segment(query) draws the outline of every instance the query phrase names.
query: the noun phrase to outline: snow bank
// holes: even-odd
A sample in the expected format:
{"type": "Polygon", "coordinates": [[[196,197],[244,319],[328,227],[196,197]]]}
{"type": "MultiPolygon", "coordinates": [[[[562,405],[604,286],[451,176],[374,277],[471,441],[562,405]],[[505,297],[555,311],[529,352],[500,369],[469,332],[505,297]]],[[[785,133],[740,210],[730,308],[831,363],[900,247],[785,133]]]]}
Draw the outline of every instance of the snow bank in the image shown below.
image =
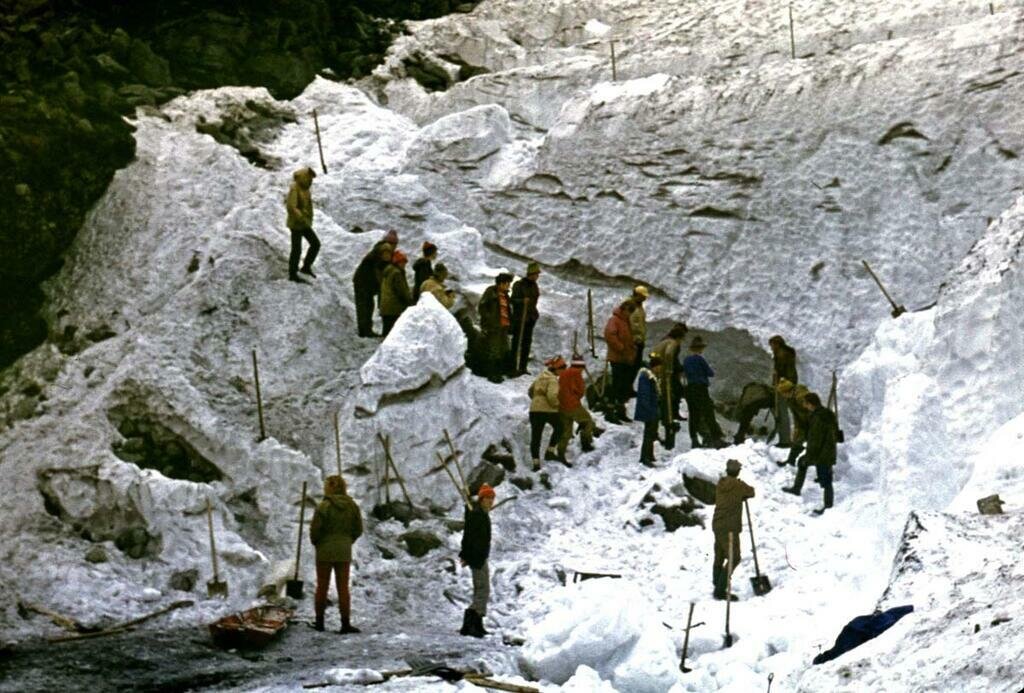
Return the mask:
{"type": "Polygon", "coordinates": [[[523,664],[532,675],[556,683],[564,683],[580,675],[579,668],[583,665],[592,669],[616,690],[634,691],[638,693],[667,691],[678,679],[674,646],[658,616],[635,585],[626,580],[596,579],[559,589],[551,597],[549,614],[530,629],[522,655],[523,664]]]}

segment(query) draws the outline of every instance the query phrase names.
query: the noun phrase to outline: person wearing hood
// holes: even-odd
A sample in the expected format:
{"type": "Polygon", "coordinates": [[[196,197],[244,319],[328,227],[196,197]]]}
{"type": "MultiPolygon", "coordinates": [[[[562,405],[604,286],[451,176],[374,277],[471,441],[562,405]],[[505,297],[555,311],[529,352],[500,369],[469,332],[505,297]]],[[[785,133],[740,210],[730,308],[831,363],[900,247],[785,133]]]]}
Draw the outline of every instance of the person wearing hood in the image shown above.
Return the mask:
{"type": "Polygon", "coordinates": [[[392,254],[398,244],[398,233],[392,229],[379,241],[375,243],[359,264],[353,276],[353,282],[358,336],[368,338],[380,336],[373,332],[373,317],[375,297],[380,294],[383,271],[392,262],[392,254]]]}
{"type": "Polygon", "coordinates": [[[583,403],[585,388],[583,373],[586,367],[584,357],[574,353],[569,367],[564,369],[558,377],[558,389],[559,409],[562,431],[557,450],[557,459],[567,460],[566,456],[568,445],[573,435],[574,424],[579,424],[581,449],[584,453],[594,450],[593,439],[597,433],[592,416],[583,403]]]}
{"type": "Polygon", "coordinates": [[[475,504],[467,500],[467,508],[464,515],[464,529],[459,556],[461,564],[471,569],[473,592],[471,604],[464,612],[464,617],[460,634],[480,638],[487,634],[483,624],[483,619],[486,615],[490,590],[489,557],[491,546],[491,524],[489,513],[493,507],[496,494],[493,488],[484,482],[478,489],[475,504]]]}
{"type": "Polygon", "coordinates": [[[320,242],[313,230],[313,206],[311,194],[311,185],[316,174],[311,168],[305,167],[293,172],[293,181],[286,198],[287,226],[291,234],[291,246],[289,258],[289,281],[305,283],[298,275],[299,272],[315,278],[312,268],[320,248],[320,242]],[[303,238],[307,242],[308,248],[300,269],[299,263],[303,238]]]}
{"type": "Polygon", "coordinates": [[[381,284],[381,290],[379,303],[382,322],[382,334],[385,338],[390,332],[400,315],[412,302],[405,269],[407,261],[405,254],[397,250],[392,255],[392,263],[384,268],[381,284]]]}
{"type": "Polygon", "coordinates": [[[651,356],[647,367],[641,367],[637,379],[636,389],[637,393],[635,406],[634,417],[636,421],[643,422],[644,426],[640,457],[640,463],[649,467],[655,467],[654,443],[657,438],[657,432],[659,421],[659,405],[661,398],[659,391],[659,382],[663,365],[661,357],[655,354],[651,356]]]}
{"type": "Polygon", "coordinates": [[[363,533],[363,523],[359,507],[347,493],[347,486],[342,476],[332,475],[326,478],[324,484],[324,499],[317,505],[309,530],[310,539],[315,548],[317,582],[314,600],[315,618],[314,628],[318,631],[324,631],[324,618],[331,575],[334,572],[341,619],[341,634],[361,632],[351,624],[351,611],[349,585],[352,545],[363,533]]]}
{"type": "Polygon", "coordinates": [[[511,352],[513,362],[510,370],[513,377],[526,373],[532,344],[532,338],[535,325],[539,317],[538,305],[540,292],[538,282],[540,271],[539,262],[530,262],[527,267],[526,276],[513,283],[511,290],[512,319],[511,332],[512,341],[511,352]]]}
{"type": "Polygon", "coordinates": [[[433,261],[436,259],[438,250],[436,245],[429,241],[425,241],[422,246],[422,256],[413,263],[414,278],[412,294],[412,302],[416,303],[420,295],[422,284],[434,275],[433,261]]]}
{"type": "Polygon", "coordinates": [[[479,356],[479,367],[482,374],[494,383],[502,382],[509,360],[509,331],[511,324],[511,311],[509,289],[513,275],[503,272],[496,276],[495,283],[484,291],[478,305],[478,312],[481,330],[479,356]]]}
{"type": "Polygon", "coordinates": [[[565,362],[559,355],[545,362],[545,368],[530,386],[528,392],[530,399],[529,420],[531,432],[530,449],[532,460],[532,467],[534,471],[540,470],[540,447],[544,429],[549,425],[553,428],[546,451],[545,460],[559,460],[567,466],[571,466],[565,457],[560,455],[556,447],[562,436],[562,422],[559,409],[560,405],[559,394],[560,394],[559,377],[566,367],[565,362]]]}
{"type": "Polygon", "coordinates": [[[427,294],[431,294],[446,308],[450,310],[454,304],[456,299],[454,290],[449,289],[445,286],[445,282],[449,274],[446,266],[442,263],[438,263],[433,269],[433,275],[425,280],[420,288],[420,295],[427,294]]]}
{"type": "Polygon", "coordinates": [[[632,388],[633,368],[636,356],[636,347],[630,325],[630,317],[636,309],[636,304],[631,300],[626,299],[614,310],[604,329],[604,336],[607,346],[607,360],[611,365],[612,385],[613,411],[606,415],[606,419],[612,423],[630,422],[625,406],[632,388]]]}

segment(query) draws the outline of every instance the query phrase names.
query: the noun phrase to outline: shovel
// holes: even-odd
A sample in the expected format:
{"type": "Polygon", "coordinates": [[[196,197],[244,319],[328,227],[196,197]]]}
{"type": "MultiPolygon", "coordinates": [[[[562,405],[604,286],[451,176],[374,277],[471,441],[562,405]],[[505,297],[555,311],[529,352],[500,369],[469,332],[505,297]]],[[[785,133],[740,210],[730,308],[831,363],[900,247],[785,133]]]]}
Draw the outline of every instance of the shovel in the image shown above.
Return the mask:
{"type": "Polygon", "coordinates": [[[727,573],[726,604],[726,615],[725,626],[724,647],[728,648],[733,645],[733,637],[730,630],[730,621],[732,597],[731,584],[731,578],[733,567],[733,550],[734,542],[733,533],[729,531],[728,538],[727,573]]]}
{"type": "Polygon", "coordinates": [[[307,483],[303,481],[302,492],[302,501],[300,507],[300,520],[298,532],[295,570],[294,577],[286,582],[286,593],[288,597],[295,599],[302,599],[304,590],[304,582],[299,579],[302,541],[303,537],[304,511],[306,503],[307,487],[307,483]]]}
{"type": "Polygon", "coordinates": [[[863,265],[892,307],[891,316],[895,319],[908,311],[903,305],[898,305],[891,296],[866,261],[867,260],[862,260],[863,265]]]}
{"type": "Polygon", "coordinates": [[[751,546],[755,569],[755,576],[750,578],[753,591],[756,596],[762,596],[768,593],[773,589],[769,579],[767,575],[762,575],[759,570],[759,565],[756,552],[756,545],[754,540],[752,520],[748,502],[744,500],[744,505],[747,513],[748,521],[748,526],[751,538],[751,546]]]}
{"type": "Polygon", "coordinates": [[[213,572],[213,579],[207,582],[207,593],[209,598],[217,597],[226,598],[228,595],[228,585],[225,581],[220,580],[214,534],[212,514],[212,509],[208,498],[206,504],[213,572]]]}
{"type": "Polygon", "coordinates": [[[681,659],[679,668],[682,673],[688,673],[692,671],[692,669],[686,666],[685,662],[688,651],[688,645],[694,608],[695,604],[692,601],[689,606],[688,616],[681,659]]]}

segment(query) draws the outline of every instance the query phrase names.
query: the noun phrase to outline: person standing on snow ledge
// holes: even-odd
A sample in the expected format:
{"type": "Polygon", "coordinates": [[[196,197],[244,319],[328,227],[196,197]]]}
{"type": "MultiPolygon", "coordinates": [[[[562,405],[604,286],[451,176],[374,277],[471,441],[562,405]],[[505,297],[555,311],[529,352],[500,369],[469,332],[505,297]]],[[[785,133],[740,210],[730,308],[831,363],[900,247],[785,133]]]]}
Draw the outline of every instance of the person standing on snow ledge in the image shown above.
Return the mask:
{"type": "Polygon", "coordinates": [[[500,383],[507,368],[509,356],[509,331],[511,324],[511,310],[509,294],[509,288],[513,278],[511,274],[503,272],[496,276],[494,285],[484,290],[478,305],[478,310],[481,332],[480,346],[478,355],[481,373],[493,383],[500,383]]]}
{"type": "Polygon", "coordinates": [[[750,486],[738,478],[742,465],[738,460],[731,459],[726,462],[726,475],[721,478],[716,486],[715,503],[712,525],[714,538],[713,581],[715,599],[737,601],[736,595],[726,593],[729,575],[729,535],[732,534],[732,553],[731,566],[734,571],[740,559],[740,549],[739,536],[742,526],[742,512],[744,500],[755,496],[755,490],[750,486]]]}
{"type": "Polygon", "coordinates": [[[466,510],[464,532],[459,556],[462,565],[471,567],[473,594],[470,607],[466,609],[460,634],[480,638],[487,634],[482,623],[486,613],[490,593],[488,560],[491,546],[491,524],[489,513],[493,507],[496,493],[492,488],[484,482],[477,491],[477,502],[466,510]]]}
{"type": "Polygon", "coordinates": [[[310,187],[316,175],[312,168],[306,167],[293,172],[293,182],[286,198],[287,219],[286,223],[291,233],[291,246],[289,260],[289,281],[305,283],[298,275],[298,271],[315,278],[312,268],[320,248],[320,241],[312,229],[313,219],[313,208],[310,187]],[[300,270],[299,262],[303,237],[309,246],[300,270]]]}
{"type": "Polygon", "coordinates": [[[515,282],[511,288],[511,298],[512,314],[511,335],[512,339],[510,377],[517,377],[527,372],[526,366],[529,360],[534,328],[539,317],[538,304],[540,294],[538,280],[541,273],[539,263],[531,261],[527,267],[525,277],[515,282]]]}

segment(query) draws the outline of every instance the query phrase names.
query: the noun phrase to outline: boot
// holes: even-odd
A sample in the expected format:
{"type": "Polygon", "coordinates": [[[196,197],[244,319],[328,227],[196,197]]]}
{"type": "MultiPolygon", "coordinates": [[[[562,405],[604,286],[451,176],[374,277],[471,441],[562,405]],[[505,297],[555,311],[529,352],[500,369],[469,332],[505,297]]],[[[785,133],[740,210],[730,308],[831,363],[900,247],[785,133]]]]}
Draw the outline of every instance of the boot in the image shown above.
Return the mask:
{"type": "Polygon", "coordinates": [[[592,442],[588,441],[582,441],[581,444],[581,450],[584,452],[592,452],[595,448],[592,442]]]}
{"type": "Polygon", "coordinates": [[[316,276],[313,272],[311,268],[307,267],[304,267],[299,270],[299,272],[307,275],[313,278],[316,278],[316,276]]]}
{"type": "Polygon", "coordinates": [[[471,637],[482,638],[484,634],[482,623],[482,618],[474,609],[467,609],[469,616],[469,626],[466,635],[471,637]]]}
{"type": "Polygon", "coordinates": [[[804,481],[806,476],[807,468],[806,466],[798,465],[797,472],[792,486],[783,488],[783,491],[795,495],[800,495],[804,481]]]}
{"type": "Polygon", "coordinates": [[[617,409],[609,409],[602,413],[607,423],[612,424],[619,424],[623,422],[618,418],[617,409]]]}
{"type": "Polygon", "coordinates": [[[467,636],[471,635],[474,611],[468,608],[464,610],[464,614],[462,626],[459,632],[462,636],[467,636]]]}
{"type": "Polygon", "coordinates": [[[476,637],[482,637],[488,635],[489,633],[484,627],[483,620],[483,616],[478,613],[474,610],[475,624],[475,629],[478,634],[480,634],[476,637]]]}
{"type": "Polygon", "coordinates": [[[339,631],[339,634],[347,634],[360,633],[361,630],[352,625],[349,618],[342,616],[342,625],[339,631]]]}
{"type": "Polygon", "coordinates": [[[600,437],[606,430],[595,425],[593,429],[592,435],[595,439],[600,437]]]}
{"type": "Polygon", "coordinates": [[[556,460],[568,468],[572,468],[573,464],[567,459],[565,452],[561,452],[556,455],[556,460]]]}
{"type": "Polygon", "coordinates": [[[324,613],[319,613],[315,615],[315,620],[313,626],[314,630],[321,632],[325,631],[324,618],[324,613]]]}
{"type": "Polygon", "coordinates": [[[724,590],[720,592],[716,591],[714,594],[714,599],[722,601],[726,600],[736,602],[740,599],[734,594],[728,592],[728,596],[724,590]]]}
{"type": "Polygon", "coordinates": [[[541,463],[539,459],[535,458],[532,461],[532,470],[535,472],[540,471],[541,467],[541,463]]]}
{"type": "Polygon", "coordinates": [[[545,452],[544,459],[547,461],[559,461],[559,455],[556,449],[552,447],[548,447],[545,452]]]}
{"type": "Polygon", "coordinates": [[[624,404],[623,405],[619,405],[617,415],[621,423],[629,423],[633,421],[627,414],[626,408],[624,404]]]}
{"type": "Polygon", "coordinates": [[[289,274],[289,281],[302,284],[308,284],[308,281],[298,276],[298,274],[289,274]]]}

